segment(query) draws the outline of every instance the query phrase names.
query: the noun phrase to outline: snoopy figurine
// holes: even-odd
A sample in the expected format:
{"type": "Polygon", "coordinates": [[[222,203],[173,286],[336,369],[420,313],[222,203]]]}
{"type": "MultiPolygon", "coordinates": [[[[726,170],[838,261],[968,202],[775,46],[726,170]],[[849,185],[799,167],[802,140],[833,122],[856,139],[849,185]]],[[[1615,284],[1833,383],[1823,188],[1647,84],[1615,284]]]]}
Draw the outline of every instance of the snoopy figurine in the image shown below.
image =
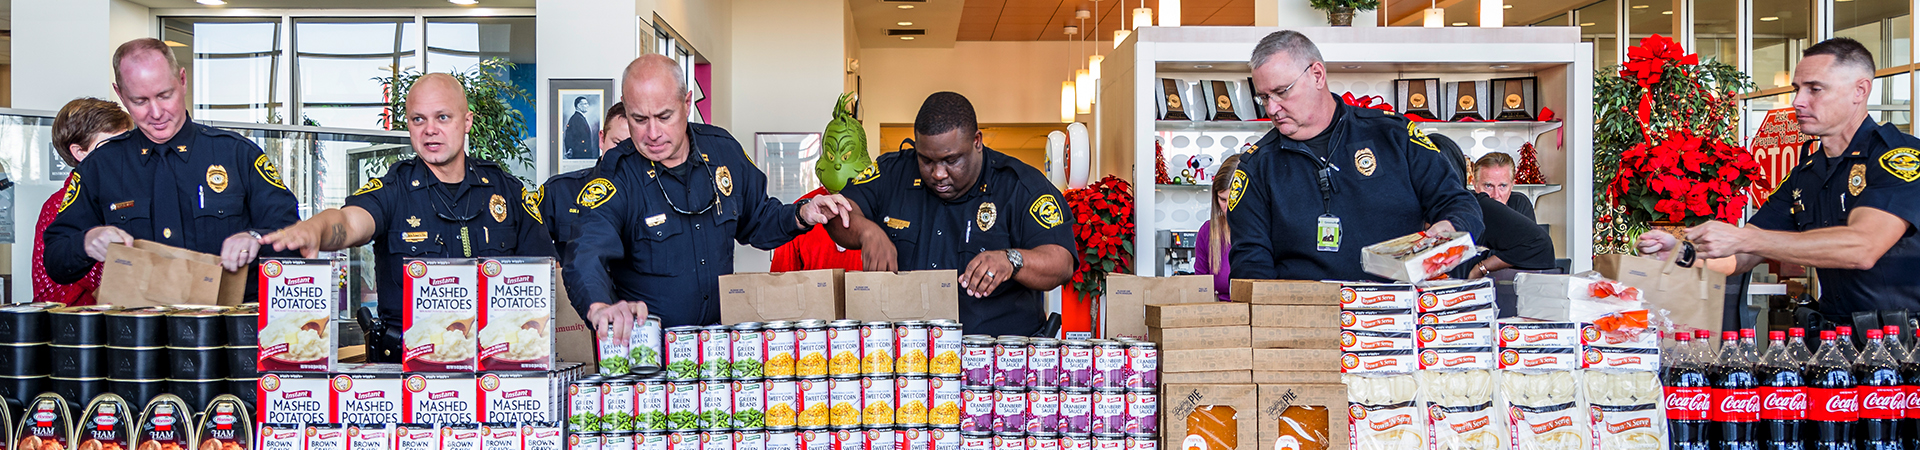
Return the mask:
{"type": "Polygon", "coordinates": [[[1209,182],[1211,176],[1207,174],[1208,169],[1214,164],[1214,160],[1212,156],[1205,154],[1199,154],[1188,158],[1187,165],[1192,172],[1191,182],[1195,184],[1209,182]]]}

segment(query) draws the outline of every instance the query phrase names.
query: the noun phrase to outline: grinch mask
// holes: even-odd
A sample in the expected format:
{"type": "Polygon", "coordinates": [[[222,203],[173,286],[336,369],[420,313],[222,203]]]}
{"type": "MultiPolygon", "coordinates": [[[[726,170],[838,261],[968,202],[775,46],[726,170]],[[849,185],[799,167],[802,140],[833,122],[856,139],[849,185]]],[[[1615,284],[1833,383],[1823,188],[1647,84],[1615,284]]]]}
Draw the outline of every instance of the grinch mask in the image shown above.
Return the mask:
{"type": "Polygon", "coordinates": [[[840,96],[833,113],[834,119],[827,125],[823,138],[823,152],[816,162],[816,174],[824,187],[830,192],[836,193],[841,191],[849,181],[873,163],[868,154],[866,139],[863,126],[854,116],[852,106],[857,100],[853,93],[845,93],[840,96]]]}

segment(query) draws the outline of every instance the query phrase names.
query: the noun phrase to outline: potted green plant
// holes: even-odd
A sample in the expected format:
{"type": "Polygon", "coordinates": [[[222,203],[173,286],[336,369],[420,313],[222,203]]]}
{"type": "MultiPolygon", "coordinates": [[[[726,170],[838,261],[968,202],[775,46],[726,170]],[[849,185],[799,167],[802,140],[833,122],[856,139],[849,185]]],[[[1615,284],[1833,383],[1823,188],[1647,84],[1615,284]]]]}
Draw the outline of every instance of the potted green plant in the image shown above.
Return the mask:
{"type": "Polygon", "coordinates": [[[1308,0],[1311,7],[1315,9],[1325,11],[1328,16],[1330,26],[1351,26],[1353,16],[1356,11],[1372,11],[1378,8],[1380,0],[1308,0]]]}
{"type": "MultiPolygon", "coordinates": [[[[527,134],[526,117],[507,102],[513,100],[526,101],[530,96],[507,78],[507,73],[515,67],[514,63],[498,58],[490,58],[467,70],[451,73],[465,89],[474,119],[468,134],[468,156],[499,163],[503,169],[527,182],[524,174],[515,173],[513,169],[532,165],[532,150],[520,139],[527,134]]],[[[382,111],[382,125],[394,131],[406,131],[405,120],[394,120],[395,116],[406,110],[406,96],[416,80],[426,73],[415,68],[407,68],[390,77],[373,78],[386,86],[391,95],[388,111],[382,111]]],[[[370,161],[381,166],[372,173],[384,173],[384,166],[394,161],[370,161]]]]}

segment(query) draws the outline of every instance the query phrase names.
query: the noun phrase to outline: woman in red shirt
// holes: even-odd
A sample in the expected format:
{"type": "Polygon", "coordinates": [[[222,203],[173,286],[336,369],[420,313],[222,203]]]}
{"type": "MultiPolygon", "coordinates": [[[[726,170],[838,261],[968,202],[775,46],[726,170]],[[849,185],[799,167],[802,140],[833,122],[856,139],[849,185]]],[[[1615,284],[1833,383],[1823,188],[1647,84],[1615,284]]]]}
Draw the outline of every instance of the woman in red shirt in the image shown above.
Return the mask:
{"type": "MultiPolygon", "coordinates": [[[[55,117],[52,127],[54,149],[70,167],[76,167],[95,149],[108,138],[123,133],[132,128],[130,117],[117,103],[90,97],[76,99],[64,105],[55,117]]],[[[40,237],[54,219],[67,192],[67,187],[63,187],[44,202],[36,227],[32,275],[35,301],[47,301],[78,305],[96,304],[95,292],[100,284],[101,268],[99,263],[82,279],[74,284],[66,285],[55,283],[47,275],[44,263],[44,240],[40,237]]]]}

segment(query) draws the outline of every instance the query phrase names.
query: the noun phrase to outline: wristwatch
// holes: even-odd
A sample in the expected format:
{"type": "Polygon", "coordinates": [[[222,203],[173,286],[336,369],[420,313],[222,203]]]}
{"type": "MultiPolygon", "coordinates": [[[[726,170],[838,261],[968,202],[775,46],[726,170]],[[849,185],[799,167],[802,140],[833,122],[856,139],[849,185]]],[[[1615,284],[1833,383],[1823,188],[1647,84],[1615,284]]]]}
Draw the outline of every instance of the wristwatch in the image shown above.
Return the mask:
{"type": "Polygon", "coordinates": [[[807,224],[804,215],[805,206],[813,200],[812,198],[804,198],[795,202],[795,205],[799,207],[795,211],[794,217],[799,225],[803,228],[807,228],[811,226],[807,224]]]}
{"type": "Polygon", "coordinates": [[[1020,271],[1024,264],[1023,257],[1020,251],[1016,249],[1007,249],[1006,251],[1008,260],[1010,263],[1013,269],[1009,274],[1009,280],[1020,271]]]}

